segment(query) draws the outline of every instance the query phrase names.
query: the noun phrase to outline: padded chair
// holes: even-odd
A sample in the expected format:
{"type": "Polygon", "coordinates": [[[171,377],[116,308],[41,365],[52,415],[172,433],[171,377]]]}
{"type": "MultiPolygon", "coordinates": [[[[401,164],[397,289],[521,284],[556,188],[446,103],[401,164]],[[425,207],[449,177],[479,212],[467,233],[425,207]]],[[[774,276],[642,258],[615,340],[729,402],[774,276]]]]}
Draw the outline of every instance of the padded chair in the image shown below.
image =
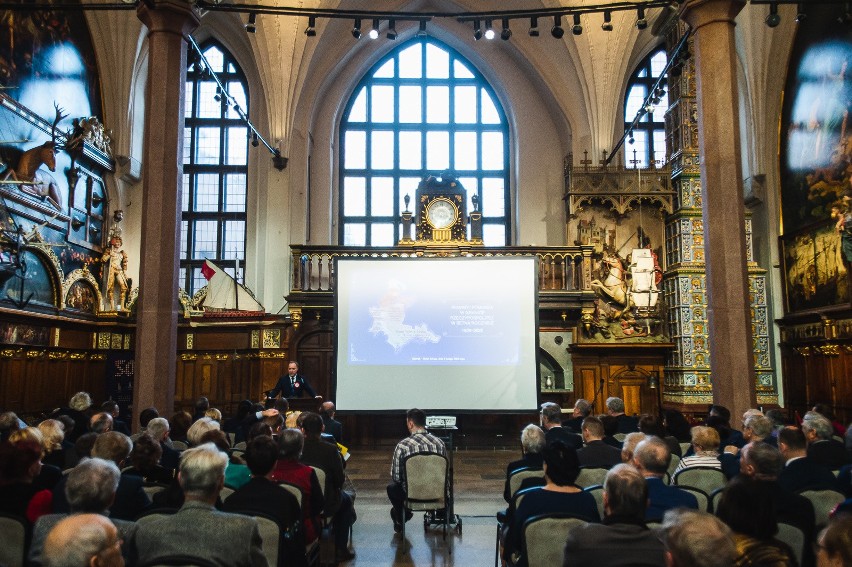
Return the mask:
{"type": "Polygon", "coordinates": [[[146,563],[139,563],[136,567],[216,567],[216,564],[202,558],[195,557],[188,555],[171,555],[158,558],[146,563]]]}
{"type": "Polygon", "coordinates": [[[293,484],[285,482],[279,482],[278,484],[290,492],[295,496],[298,503],[301,508],[302,505],[303,493],[301,488],[293,484]]]}
{"type": "Polygon", "coordinates": [[[251,516],[258,522],[258,527],[262,542],[262,548],[269,567],[276,567],[279,563],[279,551],[281,547],[281,538],[282,530],[278,523],[274,520],[264,515],[257,515],[255,514],[251,516]]]}
{"type": "MultiPolygon", "coordinates": [[[[306,545],[305,552],[308,565],[315,565],[319,558],[319,537],[318,539],[306,545]]],[[[290,483],[284,482],[279,482],[278,484],[295,496],[300,508],[303,506],[303,492],[300,487],[290,483]]]]}
{"type": "Polygon", "coordinates": [[[245,451],[247,446],[246,442],[243,441],[233,446],[233,450],[234,449],[241,451],[245,451]]]}
{"type": "Polygon", "coordinates": [[[671,453],[671,461],[669,466],[667,472],[670,478],[674,474],[675,470],[681,461],[681,457],[671,453]]]}
{"type": "Polygon", "coordinates": [[[603,494],[604,488],[602,484],[590,486],[585,488],[584,491],[590,493],[594,498],[596,502],[598,511],[601,518],[604,518],[603,494]]]}
{"type": "Polygon", "coordinates": [[[620,442],[624,443],[623,442],[626,437],[627,433],[614,433],[613,438],[620,442]]]}
{"type": "Polygon", "coordinates": [[[563,552],[568,533],[575,527],[586,524],[587,520],[566,514],[550,514],[531,517],[524,522],[523,552],[529,566],[534,567],[561,565],[563,561],[563,552]]]}
{"type": "Polygon", "coordinates": [[[7,514],[0,514],[0,564],[9,567],[23,567],[25,555],[26,522],[23,518],[7,514]]]}
{"type": "Polygon", "coordinates": [[[680,442],[681,452],[681,456],[686,455],[687,452],[691,446],[691,442],[680,442]]]}
{"type": "Polygon", "coordinates": [[[326,474],[324,470],[320,468],[315,466],[311,466],[315,473],[324,498],[325,497],[326,485],[326,474]]]}
{"type": "Polygon", "coordinates": [[[805,540],[805,535],[803,531],[797,527],[789,524],[778,522],[778,532],[774,538],[788,544],[793,551],[798,565],[801,565],[804,552],[805,540]]]}
{"type": "Polygon", "coordinates": [[[583,488],[604,483],[608,469],[599,467],[581,467],[579,475],[574,484],[579,487],[583,488]]]}
{"type": "Polygon", "coordinates": [[[186,443],[182,441],[172,441],[172,448],[178,451],[182,451],[187,449],[188,447],[187,443],[186,443]]]}
{"type": "Polygon", "coordinates": [[[717,509],[718,505],[721,498],[721,495],[725,487],[719,488],[713,491],[709,496],[710,501],[709,503],[709,507],[708,511],[714,514],[717,509]]]}
{"type": "Polygon", "coordinates": [[[528,478],[544,478],[544,471],[540,468],[524,467],[511,472],[509,478],[510,496],[513,496],[520,488],[523,481],[528,478]]]}
{"type": "MultiPolygon", "coordinates": [[[[443,538],[446,539],[450,517],[447,510],[448,494],[448,462],[446,456],[430,453],[419,453],[408,456],[402,463],[406,489],[406,497],[403,504],[405,511],[444,512],[443,525],[443,538]]],[[[405,546],[405,523],[403,520],[401,537],[405,546]]],[[[429,525],[424,516],[424,529],[429,525]]]]}
{"type": "Polygon", "coordinates": [[[700,511],[707,512],[711,512],[710,498],[707,493],[700,489],[691,486],[679,485],[678,488],[687,492],[688,492],[696,497],[700,511]]]}
{"type": "Polygon", "coordinates": [[[154,495],[168,488],[169,486],[157,483],[152,483],[145,482],[143,485],[143,489],[146,494],[153,500],[154,495]]]}
{"type": "MultiPolygon", "coordinates": [[[[497,513],[497,528],[495,548],[495,567],[498,567],[500,563],[500,555],[499,553],[501,540],[501,536],[504,530],[506,518],[504,512],[497,513]]],[[[527,493],[541,488],[539,487],[528,487],[514,493],[510,505],[511,509],[516,510],[527,493]]]]}
{"type": "Polygon", "coordinates": [[[709,494],[718,488],[724,487],[727,483],[727,478],[721,470],[711,467],[695,466],[697,467],[689,467],[676,472],[672,479],[672,483],[680,487],[688,486],[702,490],[705,494],[709,494]]]}
{"type": "Polygon", "coordinates": [[[222,502],[224,502],[228,497],[232,495],[235,491],[234,489],[227,486],[224,486],[221,490],[219,495],[222,502]]]}
{"type": "Polygon", "coordinates": [[[812,504],[814,508],[816,529],[818,531],[828,523],[830,514],[837,505],[846,499],[844,494],[838,491],[830,489],[818,490],[809,490],[808,489],[797,492],[801,495],[807,498],[812,504]]]}

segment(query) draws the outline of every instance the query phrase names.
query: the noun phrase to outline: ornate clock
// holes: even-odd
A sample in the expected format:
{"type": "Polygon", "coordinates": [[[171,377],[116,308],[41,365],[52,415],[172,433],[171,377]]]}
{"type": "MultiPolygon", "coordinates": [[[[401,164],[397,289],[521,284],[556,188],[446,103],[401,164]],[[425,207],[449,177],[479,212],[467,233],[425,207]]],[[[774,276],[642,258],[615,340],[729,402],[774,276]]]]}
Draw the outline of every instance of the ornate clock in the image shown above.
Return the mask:
{"type": "Polygon", "coordinates": [[[466,192],[456,179],[445,174],[439,179],[433,176],[426,178],[419,184],[415,197],[416,231],[416,241],[441,243],[460,242],[466,242],[466,192]]]}

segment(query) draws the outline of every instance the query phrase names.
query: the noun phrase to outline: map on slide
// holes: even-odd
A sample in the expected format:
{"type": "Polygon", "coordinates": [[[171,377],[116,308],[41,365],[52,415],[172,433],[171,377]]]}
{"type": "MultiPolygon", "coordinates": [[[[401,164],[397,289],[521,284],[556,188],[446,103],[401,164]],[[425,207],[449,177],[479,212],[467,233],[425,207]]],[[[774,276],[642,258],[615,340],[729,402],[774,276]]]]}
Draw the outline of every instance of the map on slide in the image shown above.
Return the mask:
{"type": "Polygon", "coordinates": [[[424,343],[437,343],[442,339],[439,335],[430,330],[427,324],[409,325],[404,323],[406,313],[404,303],[398,300],[392,291],[384,297],[378,306],[369,307],[369,312],[372,319],[372,324],[369,330],[374,336],[381,334],[385,336],[388,344],[397,352],[411,342],[416,341],[424,343]]]}

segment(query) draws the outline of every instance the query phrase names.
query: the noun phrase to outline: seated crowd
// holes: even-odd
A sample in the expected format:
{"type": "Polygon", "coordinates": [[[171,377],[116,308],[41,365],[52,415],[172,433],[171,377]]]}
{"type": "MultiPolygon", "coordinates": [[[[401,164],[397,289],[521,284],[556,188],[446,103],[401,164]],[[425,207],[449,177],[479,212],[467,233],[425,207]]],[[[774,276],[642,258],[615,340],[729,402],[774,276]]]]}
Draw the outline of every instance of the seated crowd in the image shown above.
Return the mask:
{"type": "Polygon", "coordinates": [[[18,518],[25,528],[26,564],[31,566],[134,565],[156,564],[174,557],[192,557],[206,565],[304,566],[317,557],[320,533],[328,528],[335,544],[335,562],[355,558],[349,547],[349,532],[356,518],[352,497],[344,491],[344,461],[334,437],[324,434],[326,418],[336,424],[336,435],[342,432],[331,402],[323,403],[323,416],[310,412],[288,412],[286,399],[269,408],[245,400],[236,416],[224,422],[221,412],[200,399],[195,418],[183,411],[168,420],[151,407],[140,412],[139,431],[131,437],[127,425],[118,418],[118,406],[110,400],[94,412],[89,394],[80,391],[68,404],[32,428],[11,412],[0,413],[0,513],[18,518]],[[264,555],[259,527],[260,518],[278,525],[280,549],[277,562],[264,555]]]}

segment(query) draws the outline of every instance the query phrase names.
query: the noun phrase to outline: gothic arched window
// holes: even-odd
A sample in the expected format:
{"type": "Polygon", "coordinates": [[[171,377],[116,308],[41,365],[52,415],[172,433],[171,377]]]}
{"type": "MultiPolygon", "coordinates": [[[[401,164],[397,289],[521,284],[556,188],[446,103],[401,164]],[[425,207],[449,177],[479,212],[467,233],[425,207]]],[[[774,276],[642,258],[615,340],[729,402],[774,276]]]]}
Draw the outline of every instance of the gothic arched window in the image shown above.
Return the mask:
{"type": "MultiPolygon", "coordinates": [[[[652,105],[630,132],[625,147],[625,160],[627,168],[648,167],[652,159],[656,161],[658,167],[663,166],[666,158],[665,127],[664,116],[668,106],[668,92],[663,84],[663,92],[658,92],[659,102],[652,105]]],[[[624,107],[624,127],[627,132],[632,122],[667,65],[667,54],[664,47],[659,47],[645,58],[636,68],[627,85],[624,107]]]]}
{"type": "MultiPolygon", "coordinates": [[[[233,276],[239,277],[245,270],[246,228],[246,207],[249,131],[229,100],[219,92],[217,84],[190,48],[186,82],[180,268],[180,285],[191,295],[207,283],[200,269],[208,258],[233,276]]],[[[210,41],[201,48],[207,62],[245,114],[250,113],[246,78],[233,58],[220,44],[210,41]]]]}
{"type": "Polygon", "coordinates": [[[346,107],[340,129],[340,165],[339,242],[344,245],[363,246],[394,246],[401,236],[400,213],[405,210],[405,195],[413,197],[419,181],[427,175],[437,175],[449,170],[467,191],[467,210],[473,210],[471,197],[477,194],[483,216],[483,240],[489,247],[509,244],[510,217],[508,122],[493,90],[475,67],[454,50],[432,38],[418,37],[402,45],[377,63],[359,83],[346,107]]]}

